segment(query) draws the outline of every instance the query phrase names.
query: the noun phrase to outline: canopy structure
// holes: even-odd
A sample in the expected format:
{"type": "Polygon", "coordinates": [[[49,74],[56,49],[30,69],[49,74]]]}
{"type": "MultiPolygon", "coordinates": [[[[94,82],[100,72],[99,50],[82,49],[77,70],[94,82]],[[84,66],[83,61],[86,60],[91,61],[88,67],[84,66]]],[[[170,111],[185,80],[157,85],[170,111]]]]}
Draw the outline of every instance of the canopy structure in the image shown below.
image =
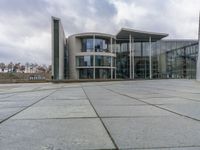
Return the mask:
{"type": "Polygon", "coordinates": [[[117,40],[129,40],[130,34],[133,39],[134,37],[134,42],[148,42],[149,40],[150,37],[151,39],[151,41],[154,42],[162,39],[163,38],[168,36],[168,34],[162,33],[149,32],[145,31],[133,30],[135,29],[122,28],[117,34],[116,36],[117,40]]]}

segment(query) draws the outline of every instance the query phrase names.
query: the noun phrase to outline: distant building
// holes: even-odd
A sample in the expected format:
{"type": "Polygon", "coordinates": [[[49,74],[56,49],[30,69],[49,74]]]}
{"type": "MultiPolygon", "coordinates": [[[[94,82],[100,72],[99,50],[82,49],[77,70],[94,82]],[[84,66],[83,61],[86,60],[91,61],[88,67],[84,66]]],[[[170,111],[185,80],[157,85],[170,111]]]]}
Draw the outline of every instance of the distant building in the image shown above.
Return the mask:
{"type": "Polygon", "coordinates": [[[145,79],[168,78],[196,78],[196,69],[197,55],[199,50],[198,45],[198,39],[184,40],[179,39],[169,40],[162,39],[168,36],[168,34],[162,33],[158,33],[135,30],[133,29],[123,28],[115,35],[104,33],[92,32],[75,34],[66,38],[63,29],[60,19],[52,17],[52,76],[54,80],[73,79],[114,79],[118,78],[129,79],[145,79]]]}

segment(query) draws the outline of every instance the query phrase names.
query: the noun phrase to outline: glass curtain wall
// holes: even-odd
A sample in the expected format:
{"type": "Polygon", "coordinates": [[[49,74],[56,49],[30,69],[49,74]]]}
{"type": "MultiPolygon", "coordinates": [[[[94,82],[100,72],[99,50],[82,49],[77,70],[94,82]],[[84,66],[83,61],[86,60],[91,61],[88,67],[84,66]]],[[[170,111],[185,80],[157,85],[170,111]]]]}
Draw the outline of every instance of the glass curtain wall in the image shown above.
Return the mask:
{"type": "Polygon", "coordinates": [[[93,79],[93,68],[80,68],[79,71],[79,78],[82,79],[93,79]]]}
{"type": "Polygon", "coordinates": [[[110,52],[109,43],[110,45],[110,40],[106,39],[99,38],[95,38],[95,52],[110,52]]]}
{"type": "Polygon", "coordinates": [[[93,56],[77,56],[76,58],[76,62],[77,66],[76,64],[77,67],[87,66],[88,67],[93,66],[93,56]]]}
{"type": "Polygon", "coordinates": [[[156,42],[156,47],[153,51],[158,61],[158,67],[157,78],[195,78],[196,72],[196,60],[198,49],[198,48],[197,44],[195,40],[163,40],[156,42]]]}
{"type": "Polygon", "coordinates": [[[54,58],[54,62],[53,65],[54,69],[53,72],[54,70],[54,75],[53,79],[57,79],[55,80],[59,79],[59,73],[58,75],[59,71],[59,20],[54,20],[53,23],[53,28],[54,32],[53,30],[54,34],[53,38],[54,46],[53,48],[54,52],[54,56],[53,54],[54,58]]]}
{"type": "Polygon", "coordinates": [[[192,45],[185,46],[180,48],[174,49],[170,51],[166,52],[167,68],[167,74],[169,78],[187,78],[192,79],[196,78],[196,66],[198,50],[198,44],[190,44],[192,45]]]}
{"type": "Polygon", "coordinates": [[[93,37],[89,37],[87,38],[83,38],[82,41],[82,47],[81,52],[92,52],[93,50],[93,37]]]}
{"type": "MultiPolygon", "coordinates": [[[[152,52],[151,51],[152,77],[153,79],[160,78],[195,78],[196,72],[196,64],[198,49],[198,43],[194,40],[165,40],[167,41],[161,40],[162,41],[152,42],[151,46],[152,52]]],[[[149,54],[150,47],[149,42],[134,42],[134,69],[135,73],[134,75],[135,79],[149,79],[149,54]]],[[[117,47],[117,65],[116,63],[117,69],[117,78],[121,78],[128,79],[130,76],[129,72],[130,68],[129,59],[129,41],[118,42],[117,47]]]]}
{"type": "Polygon", "coordinates": [[[105,55],[104,51],[105,52],[111,53],[111,45],[112,43],[113,49],[113,53],[115,48],[114,45],[115,40],[113,38],[111,43],[111,40],[108,36],[107,38],[95,36],[95,42],[94,39],[92,36],[90,37],[81,38],[82,42],[82,45],[81,52],[102,52],[102,54],[100,53],[98,53],[99,55],[94,54],[86,56],[77,56],[76,59],[76,66],[78,67],[79,71],[79,78],[82,79],[92,79],[94,74],[93,73],[94,69],[95,71],[95,78],[98,79],[110,79],[111,77],[111,70],[113,71],[112,74],[114,79],[115,75],[115,70],[116,62],[114,57],[112,56],[103,56],[105,55]],[[110,68],[113,67],[112,69],[110,68]]]}
{"type": "Polygon", "coordinates": [[[121,78],[128,79],[129,77],[129,58],[130,60],[129,55],[129,44],[126,42],[120,42],[116,44],[116,66],[117,78],[121,78]]]}
{"type": "MultiPolygon", "coordinates": [[[[134,42],[134,77],[137,79],[145,79],[149,78],[149,42],[134,42]]],[[[130,78],[130,67],[129,46],[129,42],[125,42],[121,43],[118,43],[117,46],[117,65],[116,63],[117,69],[117,77],[119,78],[123,78],[127,79],[130,78]]],[[[155,61],[152,65],[154,66],[155,70],[152,71],[157,71],[157,60],[153,60],[151,61],[155,61]]]]}
{"type": "Polygon", "coordinates": [[[149,78],[149,53],[150,55],[149,50],[149,42],[135,42],[134,45],[134,62],[135,68],[134,66],[135,75],[134,75],[136,79],[145,79],[149,78]]]}
{"type": "Polygon", "coordinates": [[[111,66],[111,56],[95,56],[95,66],[109,66],[107,67],[111,66]]]}
{"type": "Polygon", "coordinates": [[[69,59],[68,61],[69,57],[68,50],[66,44],[64,47],[64,77],[65,79],[69,78],[69,59]]]}

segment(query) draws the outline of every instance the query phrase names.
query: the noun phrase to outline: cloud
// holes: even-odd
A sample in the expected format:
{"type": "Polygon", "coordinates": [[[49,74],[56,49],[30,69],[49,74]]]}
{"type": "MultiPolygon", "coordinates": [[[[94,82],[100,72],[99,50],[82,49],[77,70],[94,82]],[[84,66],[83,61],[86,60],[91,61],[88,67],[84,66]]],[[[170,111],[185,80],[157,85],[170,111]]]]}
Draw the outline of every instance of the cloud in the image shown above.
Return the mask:
{"type": "Polygon", "coordinates": [[[170,38],[197,38],[198,20],[198,13],[200,9],[200,0],[167,0],[163,1],[159,0],[101,0],[28,0],[14,0],[10,1],[6,0],[0,0],[0,61],[9,62],[11,61],[16,62],[31,62],[43,64],[51,64],[51,24],[50,20],[51,16],[60,17],[65,31],[66,36],[68,36],[75,33],[92,31],[116,34],[121,27],[127,27],[142,30],[162,32],[168,33],[170,38]]]}
{"type": "Polygon", "coordinates": [[[130,28],[134,28],[144,30],[145,30],[168,33],[170,38],[197,38],[198,22],[198,15],[200,8],[200,0],[167,0],[163,1],[157,0],[132,0],[124,1],[116,0],[112,0],[112,2],[116,7],[118,11],[117,15],[115,17],[116,24],[119,26],[126,26],[130,28]]]}

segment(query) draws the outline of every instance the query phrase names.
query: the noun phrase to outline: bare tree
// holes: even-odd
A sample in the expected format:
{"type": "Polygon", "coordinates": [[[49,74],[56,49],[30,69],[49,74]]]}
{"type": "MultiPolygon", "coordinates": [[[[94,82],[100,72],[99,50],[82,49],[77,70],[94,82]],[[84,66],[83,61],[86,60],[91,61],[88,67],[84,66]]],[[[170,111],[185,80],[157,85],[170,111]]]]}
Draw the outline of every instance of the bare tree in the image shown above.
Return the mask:
{"type": "Polygon", "coordinates": [[[1,62],[0,65],[0,67],[2,71],[3,73],[6,67],[5,63],[1,62]]]}
{"type": "Polygon", "coordinates": [[[11,61],[8,65],[8,72],[13,72],[13,63],[11,61]]]}
{"type": "Polygon", "coordinates": [[[20,63],[16,63],[15,65],[14,63],[13,72],[17,72],[20,68],[20,63]]]}
{"type": "Polygon", "coordinates": [[[37,68],[38,72],[46,73],[44,72],[46,72],[46,68],[42,66],[38,66],[37,68]]]}
{"type": "Polygon", "coordinates": [[[34,65],[33,63],[30,63],[30,73],[33,73],[34,65]]]}
{"type": "Polygon", "coordinates": [[[20,67],[20,71],[23,73],[24,73],[26,68],[25,65],[21,65],[20,67]]]}
{"type": "Polygon", "coordinates": [[[29,71],[29,69],[30,65],[27,61],[25,64],[27,74],[29,71]]]}
{"type": "Polygon", "coordinates": [[[51,73],[52,69],[52,65],[49,65],[47,69],[47,73],[51,73]]]}

